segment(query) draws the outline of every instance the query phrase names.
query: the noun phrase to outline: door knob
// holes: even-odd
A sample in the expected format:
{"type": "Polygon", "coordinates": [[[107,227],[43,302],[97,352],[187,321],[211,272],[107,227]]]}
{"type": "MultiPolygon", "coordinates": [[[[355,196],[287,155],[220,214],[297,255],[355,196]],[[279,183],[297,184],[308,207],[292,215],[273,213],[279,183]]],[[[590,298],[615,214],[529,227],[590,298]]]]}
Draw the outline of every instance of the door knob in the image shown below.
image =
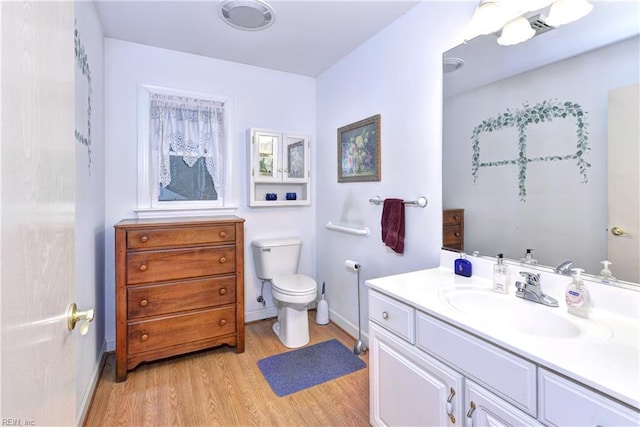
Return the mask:
{"type": "Polygon", "coordinates": [[[73,303],[69,305],[67,312],[67,325],[69,331],[73,330],[78,322],[82,322],[80,329],[80,335],[86,335],[88,331],[89,327],[89,323],[94,320],[95,311],[94,309],[82,310],[84,311],[78,310],[76,303],[73,303]]]}
{"type": "Polygon", "coordinates": [[[620,236],[626,233],[624,231],[621,227],[615,226],[611,228],[611,233],[616,236],[620,236]]]}
{"type": "Polygon", "coordinates": [[[613,234],[615,236],[621,236],[624,234],[630,234],[626,232],[621,228],[619,227],[611,227],[611,234],[613,234]]]}

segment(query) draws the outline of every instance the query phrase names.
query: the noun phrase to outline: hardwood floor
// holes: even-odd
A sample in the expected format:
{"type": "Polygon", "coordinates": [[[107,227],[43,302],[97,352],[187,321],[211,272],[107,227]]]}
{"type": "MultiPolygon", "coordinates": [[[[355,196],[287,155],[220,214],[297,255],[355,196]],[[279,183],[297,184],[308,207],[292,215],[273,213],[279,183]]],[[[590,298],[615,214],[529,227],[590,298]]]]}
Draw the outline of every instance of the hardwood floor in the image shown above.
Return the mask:
{"type": "MultiPolygon", "coordinates": [[[[169,426],[369,426],[368,367],[337,379],[282,397],[275,396],[256,364],[259,359],[291,350],[282,345],[271,329],[274,318],[246,324],[245,352],[237,355],[234,349],[225,346],[188,355],[142,365],[130,372],[125,382],[115,383],[115,362],[113,353],[108,355],[84,426],[148,426],[152,427],[169,426]]],[[[314,311],[309,311],[311,345],[335,338],[352,350],[355,340],[335,325],[316,325],[314,311]]],[[[368,352],[360,356],[368,364],[368,352]]]]}

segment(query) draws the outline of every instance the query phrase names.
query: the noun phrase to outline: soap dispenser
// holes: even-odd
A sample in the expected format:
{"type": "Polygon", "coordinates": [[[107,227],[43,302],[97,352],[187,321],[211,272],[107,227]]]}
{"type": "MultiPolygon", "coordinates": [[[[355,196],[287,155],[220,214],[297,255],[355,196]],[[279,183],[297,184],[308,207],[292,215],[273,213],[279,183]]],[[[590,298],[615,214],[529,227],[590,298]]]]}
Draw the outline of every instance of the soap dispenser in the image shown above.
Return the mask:
{"type": "Polygon", "coordinates": [[[493,267],[493,291],[505,294],[508,293],[508,289],[510,281],[510,276],[508,267],[504,264],[503,253],[498,253],[496,257],[496,263],[493,267]]]}
{"type": "Polygon", "coordinates": [[[590,295],[582,280],[581,273],[585,270],[578,268],[571,269],[574,273],[573,279],[567,287],[565,297],[568,312],[579,317],[588,318],[590,313],[591,305],[591,300],[590,295]]]}
{"type": "Polygon", "coordinates": [[[613,276],[611,271],[608,266],[612,264],[609,260],[600,261],[602,265],[603,263],[603,268],[600,272],[599,278],[600,278],[603,283],[607,283],[616,281],[617,279],[613,276]]]}

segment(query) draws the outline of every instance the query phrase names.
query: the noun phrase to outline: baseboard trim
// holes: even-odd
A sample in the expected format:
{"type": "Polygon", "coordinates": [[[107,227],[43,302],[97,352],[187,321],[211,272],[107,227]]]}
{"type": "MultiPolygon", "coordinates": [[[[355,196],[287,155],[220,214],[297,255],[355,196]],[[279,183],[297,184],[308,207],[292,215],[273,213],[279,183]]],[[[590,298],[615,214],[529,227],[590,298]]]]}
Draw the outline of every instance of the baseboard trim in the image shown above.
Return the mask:
{"type": "Polygon", "coordinates": [[[248,312],[245,312],[245,323],[261,320],[269,318],[277,317],[278,312],[276,307],[268,307],[265,308],[248,312]]]}
{"type": "Polygon", "coordinates": [[[80,411],[77,418],[78,421],[77,426],[84,426],[90,408],[94,398],[98,383],[100,377],[104,367],[108,353],[106,349],[107,347],[107,342],[105,341],[100,351],[98,358],[99,362],[94,370],[90,384],[88,389],[84,396],[80,407],[80,411]]]}
{"type": "MultiPolygon", "coordinates": [[[[349,335],[357,339],[358,335],[358,330],[357,326],[352,323],[338,313],[329,308],[329,320],[349,335]]],[[[368,334],[361,330],[361,339],[368,348],[368,334]]]]}

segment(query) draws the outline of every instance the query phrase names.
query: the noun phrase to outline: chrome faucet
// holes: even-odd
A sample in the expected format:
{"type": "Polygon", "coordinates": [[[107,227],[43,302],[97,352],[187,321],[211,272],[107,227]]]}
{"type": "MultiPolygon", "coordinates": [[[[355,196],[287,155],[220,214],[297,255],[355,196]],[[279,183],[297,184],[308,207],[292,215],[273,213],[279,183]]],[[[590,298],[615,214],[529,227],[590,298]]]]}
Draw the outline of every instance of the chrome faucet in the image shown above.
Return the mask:
{"type": "Polygon", "coordinates": [[[559,274],[567,275],[571,275],[571,272],[570,267],[573,263],[572,261],[568,260],[567,260],[555,268],[555,272],[559,274]]]}
{"type": "Polygon", "coordinates": [[[519,281],[516,282],[516,290],[515,295],[521,298],[548,306],[553,307],[558,307],[559,305],[557,300],[543,293],[540,286],[540,273],[519,272],[525,278],[525,282],[523,283],[519,281]]]}

